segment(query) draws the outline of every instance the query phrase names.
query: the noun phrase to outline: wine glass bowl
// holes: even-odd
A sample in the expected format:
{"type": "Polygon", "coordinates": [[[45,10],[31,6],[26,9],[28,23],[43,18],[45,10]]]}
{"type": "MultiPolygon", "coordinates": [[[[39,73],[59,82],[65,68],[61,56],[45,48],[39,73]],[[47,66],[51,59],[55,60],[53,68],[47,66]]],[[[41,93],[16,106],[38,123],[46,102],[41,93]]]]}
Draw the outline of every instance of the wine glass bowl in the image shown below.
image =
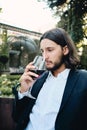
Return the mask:
{"type": "MultiPolygon", "coordinates": [[[[36,69],[32,70],[30,70],[30,71],[35,73],[39,75],[39,76],[43,74],[46,70],[45,65],[45,60],[44,62],[43,57],[38,55],[38,56],[35,57],[33,61],[33,65],[34,65],[36,69]]],[[[36,78],[34,77],[32,76],[32,78],[36,78]]]]}

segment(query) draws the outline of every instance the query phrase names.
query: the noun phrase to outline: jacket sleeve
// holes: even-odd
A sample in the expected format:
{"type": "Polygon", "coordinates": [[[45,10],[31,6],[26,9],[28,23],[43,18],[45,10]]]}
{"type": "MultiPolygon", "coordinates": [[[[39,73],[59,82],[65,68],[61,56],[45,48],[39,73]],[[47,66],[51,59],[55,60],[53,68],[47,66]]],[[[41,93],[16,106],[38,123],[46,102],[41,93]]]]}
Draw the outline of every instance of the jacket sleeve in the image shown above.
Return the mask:
{"type": "Polygon", "coordinates": [[[35,101],[35,99],[32,99],[26,96],[25,95],[22,99],[18,99],[18,92],[16,87],[13,87],[12,91],[14,95],[13,107],[12,112],[12,117],[15,122],[18,123],[20,119],[25,118],[23,116],[27,115],[25,114],[27,111],[29,117],[29,113],[31,110],[35,101]]]}
{"type": "Polygon", "coordinates": [[[26,108],[29,104],[29,100],[31,100],[27,97],[23,97],[23,98],[19,100],[19,99],[15,97],[13,103],[12,116],[12,117],[15,122],[19,122],[18,121],[22,116],[26,108]]]}

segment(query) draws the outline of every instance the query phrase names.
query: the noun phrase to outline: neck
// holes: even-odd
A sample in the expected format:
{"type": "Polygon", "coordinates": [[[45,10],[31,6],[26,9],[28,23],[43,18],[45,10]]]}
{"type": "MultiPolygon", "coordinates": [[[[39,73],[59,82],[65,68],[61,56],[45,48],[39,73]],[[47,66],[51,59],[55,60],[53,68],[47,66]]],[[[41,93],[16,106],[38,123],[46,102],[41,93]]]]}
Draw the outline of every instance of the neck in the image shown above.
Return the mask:
{"type": "Polygon", "coordinates": [[[61,67],[52,72],[52,73],[56,78],[57,76],[57,75],[66,69],[65,65],[63,64],[60,66],[61,67]]]}

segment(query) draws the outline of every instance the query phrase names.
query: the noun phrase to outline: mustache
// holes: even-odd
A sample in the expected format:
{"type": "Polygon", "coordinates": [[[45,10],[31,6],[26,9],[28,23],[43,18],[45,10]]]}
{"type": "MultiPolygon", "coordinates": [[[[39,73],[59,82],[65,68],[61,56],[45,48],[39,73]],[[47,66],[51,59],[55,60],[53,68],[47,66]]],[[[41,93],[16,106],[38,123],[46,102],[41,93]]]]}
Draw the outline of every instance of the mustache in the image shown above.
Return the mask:
{"type": "Polygon", "coordinates": [[[45,60],[45,63],[51,63],[53,62],[49,60],[45,60]]]}

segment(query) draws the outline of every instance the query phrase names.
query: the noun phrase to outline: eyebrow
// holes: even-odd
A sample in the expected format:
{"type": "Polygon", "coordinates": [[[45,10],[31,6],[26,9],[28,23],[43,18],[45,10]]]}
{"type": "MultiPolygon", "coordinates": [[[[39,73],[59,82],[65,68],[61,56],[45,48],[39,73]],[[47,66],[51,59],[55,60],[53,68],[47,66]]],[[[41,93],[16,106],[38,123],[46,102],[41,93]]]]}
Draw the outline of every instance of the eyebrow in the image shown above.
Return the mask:
{"type": "MultiPolygon", "coordinates": [[[[47,47],[45,48],[46,50],[50,49],[54,49],[56,47],[47,47]]],[[[45,50],[41,48],[40,48],[41,51],[45,50]]]]}

